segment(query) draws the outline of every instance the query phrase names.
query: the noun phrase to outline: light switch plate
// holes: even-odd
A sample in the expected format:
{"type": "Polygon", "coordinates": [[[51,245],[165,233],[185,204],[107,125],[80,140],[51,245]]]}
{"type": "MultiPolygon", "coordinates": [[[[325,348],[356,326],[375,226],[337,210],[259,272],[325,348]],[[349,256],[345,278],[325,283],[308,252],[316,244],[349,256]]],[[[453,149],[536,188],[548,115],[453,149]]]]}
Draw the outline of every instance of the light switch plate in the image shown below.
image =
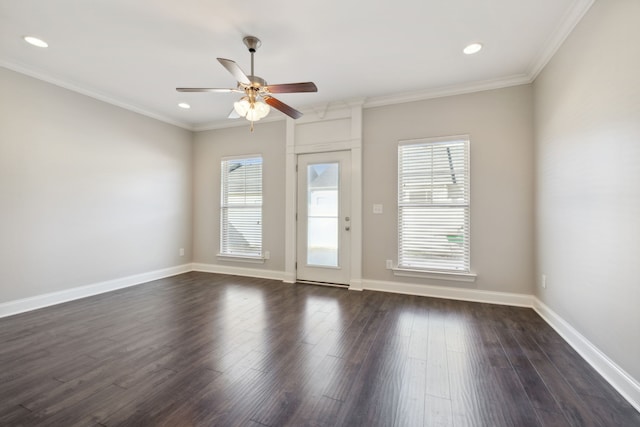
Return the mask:
{"type": "Polygon", "coordinates": [[[373,214],[382,214],[383,212],[383,205],[381,204],[373,204],[373,214]]]}

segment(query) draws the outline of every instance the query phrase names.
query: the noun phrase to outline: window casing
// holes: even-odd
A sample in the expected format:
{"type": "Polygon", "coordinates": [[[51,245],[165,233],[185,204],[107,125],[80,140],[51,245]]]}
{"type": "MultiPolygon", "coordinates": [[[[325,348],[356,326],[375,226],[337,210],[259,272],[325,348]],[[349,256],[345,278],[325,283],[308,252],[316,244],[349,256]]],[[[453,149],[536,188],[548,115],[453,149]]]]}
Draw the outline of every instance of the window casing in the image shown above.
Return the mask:
{"type": "Polygon", "coordinates": [[[398,269],[404,269],[461,273],[470,273],[470,198],[469,165],[469,138],[465,136],[456,137],[401,141],[398,148],[398,269]]]}
{"type": "Polygon", "coordinates": [[[220,247],[220,255],[243,257],[262,257],[262,157],[257,155],[243,158],[226,158],[221,161],[220,247]]]}

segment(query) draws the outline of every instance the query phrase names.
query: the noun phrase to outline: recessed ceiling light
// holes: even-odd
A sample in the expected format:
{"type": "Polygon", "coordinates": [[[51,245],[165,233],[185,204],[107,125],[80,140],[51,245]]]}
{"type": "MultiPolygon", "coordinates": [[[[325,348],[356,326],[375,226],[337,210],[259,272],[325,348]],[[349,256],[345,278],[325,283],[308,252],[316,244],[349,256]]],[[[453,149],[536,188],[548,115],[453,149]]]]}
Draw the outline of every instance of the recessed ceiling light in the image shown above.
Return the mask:
{"type": "Polygon", "coordinates": [[[181,108],[185,109],[189,109],[192,107],[188,104],[183,102],[184,103],[180,103],[177,105],[181,108]]]}
{"type": "Polygon", "coordinates": [[[24,36],[23,39],[28,43],[34,46],[44,48],[48,47],[48,43],[36,37],[30,36],[24,36]]]}
{"type": "Polygon", "coordinates": [[[468,55],[474,54],[478,52],[482,49],[483,45],[480,43],[473,43],[466,46],[463,50],[463,52],[468,55]]]}

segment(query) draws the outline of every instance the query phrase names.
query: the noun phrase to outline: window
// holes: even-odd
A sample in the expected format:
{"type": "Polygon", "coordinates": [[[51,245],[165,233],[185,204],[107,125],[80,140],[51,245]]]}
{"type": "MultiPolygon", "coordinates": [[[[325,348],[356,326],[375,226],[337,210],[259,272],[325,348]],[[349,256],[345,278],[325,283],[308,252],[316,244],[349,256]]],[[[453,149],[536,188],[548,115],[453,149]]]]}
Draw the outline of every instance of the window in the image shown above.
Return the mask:
{"type": "Polygon", "coordinates": [[[259,155],[246,158],[231,158],[223,159],[221,163],[222,178],[221,183],[221,232],[220,251],[222,255],[227,255],[243,257],[260,257],[262,253],[262,159],[259,155]]]}
{"type": "Polygon", "coordinates": [[[469,162],[469,141],[467,137],[452,137],[447,138],[401,141],[398,148],[398,199],[399,241],[398,268],[459,273],[469,273],[470,265],[469,162]]]}

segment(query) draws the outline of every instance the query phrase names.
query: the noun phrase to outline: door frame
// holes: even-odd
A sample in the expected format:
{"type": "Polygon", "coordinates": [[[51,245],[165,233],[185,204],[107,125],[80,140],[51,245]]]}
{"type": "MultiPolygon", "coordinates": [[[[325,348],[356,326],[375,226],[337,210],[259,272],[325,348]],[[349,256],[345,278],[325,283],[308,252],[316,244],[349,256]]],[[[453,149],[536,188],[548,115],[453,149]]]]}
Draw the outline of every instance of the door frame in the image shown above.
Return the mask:
{"type": "Polygon", "coordinates": [[[297,225],[295,216],[297,209],[297,177],[296,166],[298,154],[327,152],[332,151],[350,151],[351,157],[351,199],[350,203],[351,223],[350,270],[349,290],[362,290],[362,134],[362,109],[363,101],[355,101],[345,108],[328,111],[324,111],[321,117],[317,115],[309,114],[298,120],[286,118],[285,213],[285,268],[283,279],[284,283],[295,283],[297,276],[296,272],[297,244],[297,225]],[[319,141],[310,142],[306,132],[304,138],[297,136],[297,130],[302,131],[306,127],[320,126],[327,122],[333,121],[348,122],[349,126],[344,135],[333,135],[325,136],[315,128],[313,134],[318,135],[319,141]]]}
{"type": "Polygon", "coordinates": [[[297,235],[296,278],[297,282],[337,285],[350,285],[351,276],[350,271],[351,216],[350,211],[351,192],[350,190],[351,182],[350,178],[351,154],[350,150],[335,151],[314,153],[302,153],[297,155],[297,180],[298,188],[297,223],[297,235]],[[307,167],[318,163],[337,163],[339,172],[337,185],[339,190],[337,226],[338,238],[338,257],[336,266],[308,265],[304,255],[308,256],[308,219],[304,213],[308,213],[308,188],[303,188],[304,184],[309,185],[307,167]]]}

